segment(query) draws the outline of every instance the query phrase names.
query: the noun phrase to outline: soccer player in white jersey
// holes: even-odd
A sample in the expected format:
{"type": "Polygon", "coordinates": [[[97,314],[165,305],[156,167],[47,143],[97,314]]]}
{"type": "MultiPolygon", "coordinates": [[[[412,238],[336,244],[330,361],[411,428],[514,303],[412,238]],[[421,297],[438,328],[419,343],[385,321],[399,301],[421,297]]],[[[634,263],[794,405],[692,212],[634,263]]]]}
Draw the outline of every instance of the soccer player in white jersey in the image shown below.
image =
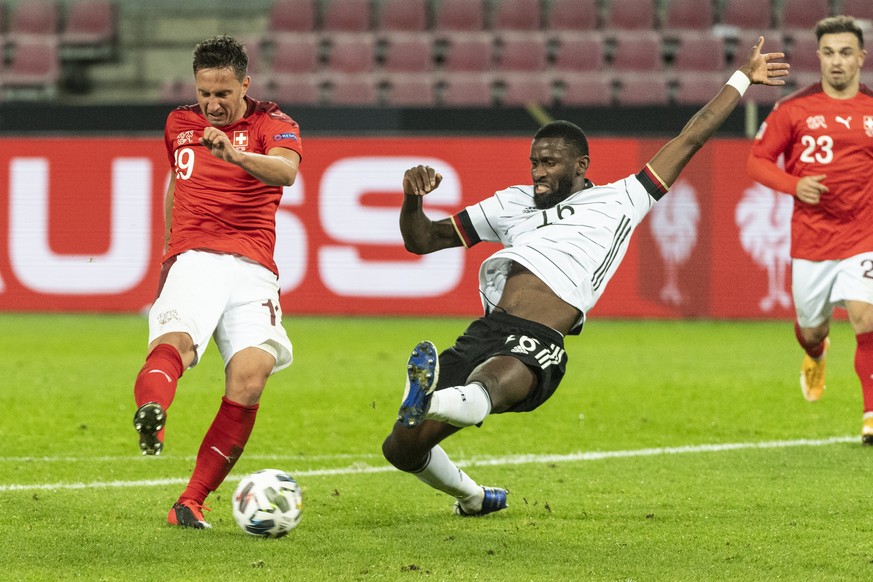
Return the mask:
{"type": "Polygon", "coordinates": [[[490,413],[533,411],[553,394],[563,376],[567,359],[562,338],[580,332],[587,311],[593,307],[624,256],[631,234],[657,200],[665,194],[688,162],[730,114],[749,84],[782,85],[788,69],[780,53],[761,54],[764,38],[760,38],[746,62],[707,105],[638,172],[606,186],[594,186],[585,177],[590,161],[586,137],[580,128],[563,120],[544,125],[533,137],[530,154],[532,186],[512,186],[444,220],[432,221],[422,211],[422,197],[439,187],[441,175],[432,167],[418,166],[406,171],[403,179],[404,199],[400,215],[400,227],[407,250],[419,254],[486,241],[503,243],[504,247],[485,260],[480,269],[479,284],[486,315],[474,321],[452,347],[440,353],[430,341],[419,342],[409,359],[407,387],[397,420],[383,444],[383,454],[391,464],[456,499],[455,512],[463,516],[484,515],[507,507],[506,489],[480,486],[450,460],[438,443],[463,428],[481,424],[490,413]]]}

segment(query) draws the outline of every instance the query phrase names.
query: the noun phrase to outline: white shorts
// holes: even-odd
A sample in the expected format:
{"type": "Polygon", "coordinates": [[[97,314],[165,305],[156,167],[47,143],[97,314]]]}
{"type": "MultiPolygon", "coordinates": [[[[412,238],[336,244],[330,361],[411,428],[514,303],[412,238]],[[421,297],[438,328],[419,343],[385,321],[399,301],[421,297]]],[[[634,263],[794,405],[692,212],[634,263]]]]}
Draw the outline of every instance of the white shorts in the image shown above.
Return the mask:
{"type": "Polygon", "coordinates": [[[800,259],[792,259],[792,290],[798,325],[804,328],[816,327],[829,320],[835,307],[845,307],[845,301],[860,301],[873,304],[873,253],[863,253],[843,260],[815,261],[800,259]]]}
{"type": "Polygon", "coordinates": [[[196,356],[190,367],[195,366],[204,353],[210,338],[214,339],[226,366],[235,353],[249,347],[259,347],[275,357],[274,373],[290,365],[293,360],[291,343],[282,325],[278,278],[269,269],[248,259],[233,255],[199,251],[187,251],[177,256],[174,262],[164,268],[159,296],[149,311],[149,343],[165,333],[184,332],[190,335],[195,345],[196,356]]]}

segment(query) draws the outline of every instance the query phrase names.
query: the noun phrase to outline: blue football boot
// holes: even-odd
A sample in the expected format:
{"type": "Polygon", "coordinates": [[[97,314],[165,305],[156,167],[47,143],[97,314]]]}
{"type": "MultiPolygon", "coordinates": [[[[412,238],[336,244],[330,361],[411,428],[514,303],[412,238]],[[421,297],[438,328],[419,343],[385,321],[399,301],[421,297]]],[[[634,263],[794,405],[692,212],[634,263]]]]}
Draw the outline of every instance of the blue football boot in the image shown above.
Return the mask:
{"type": "Polygon", "coordinates": [[[439,370],[439,359],[435,345],[429,341],[422,341],[414,349],[408,360],[406,393],[398,413],[398,422],[411,429],[421,423],[429,407],[431,397],[438,380],[439,370]]]}
{"type": "Polygon", "coordinates": [[[507,500],[508,490],[494,487],[482,487],[484,493],[484,497],[480,510],[475,512],[469,512],[463,509],[459,501],[455,503],[454,509],[456,514],[465,517],[473,517],[486,515],[504,509],[508,507],[507,500]]]}

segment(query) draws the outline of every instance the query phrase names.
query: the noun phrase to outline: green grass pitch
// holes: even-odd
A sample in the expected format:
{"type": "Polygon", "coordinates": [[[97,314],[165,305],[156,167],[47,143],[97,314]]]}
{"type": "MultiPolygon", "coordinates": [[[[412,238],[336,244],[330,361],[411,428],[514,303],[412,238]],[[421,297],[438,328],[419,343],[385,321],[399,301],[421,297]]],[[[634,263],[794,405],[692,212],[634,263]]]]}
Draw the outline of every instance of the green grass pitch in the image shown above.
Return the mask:
{"type": "Polygon", "coordinates": [[[430,339],[443,349],[464,329],[467,319],[285,318],[295,350],[294,365],[270,379],[249,445],[227,482],[209,498],[211,531],[184,530],[165,525],[166,512],[187,481],[199,443],[218,406],[223,389],[222,365],[213,345],[198,368],[186,372],[169,415],[165,455],[141,458],[133,425],[132,383],[144,357],[147,321],[136,316],[2,314],[0,320],[0,577],[4,580],[496,580],[873,580],[873,537],[870,526],[873,449],[860,446],[861,394],[853,369],[854,337],[845,321],[834,325],[825,397],[813,405],[803,400],[797,383],[801,356],[789,322],[675,322],[590,320],[581,336],[568,338],[569,371],[556,395],[535,413],[497,415],[445,442],[445,448],[479,483],[510,488],[509,510],[479,519],[453,517],[450,498],[387,466],[379,451],[400,403],[407,353],[419,340],[430,339]],[[266,467],[284,469],[299,480],[306,496],[303,521],[286,539],[266,540],[245,536],[231,519],[230,496],[241,475],[266,467]]]}

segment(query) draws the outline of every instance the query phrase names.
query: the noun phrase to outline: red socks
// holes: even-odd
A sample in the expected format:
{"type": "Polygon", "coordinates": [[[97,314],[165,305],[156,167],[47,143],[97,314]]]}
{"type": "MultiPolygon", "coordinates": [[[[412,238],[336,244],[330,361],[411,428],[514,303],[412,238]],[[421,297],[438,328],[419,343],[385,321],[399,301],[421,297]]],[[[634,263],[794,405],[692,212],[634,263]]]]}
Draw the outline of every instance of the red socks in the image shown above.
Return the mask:
{"type": "MultiPolygon", "coordinates": [[[[208,495],[220,486],[242,453],[253,428],[259,405],[246,406],[223,398],[216,417],[205,435],[198,452],[195,468],[188,485],[178,500],[191,499],[201,505],[208,495]]],[[[136,379],[134,393],[137,407],[149,402],[157,402],[166,412],[174,398],[178,382],[184,371],[181,358],[175,347],[167,344],[159,344],[148,355],[145,362],[136,379]]],[[[159,437],[163,441],[163,433],[159,437]]]]}
{"type": "Polygon", "coordinates": [[[794,327],[796,338],[798,342],[808,355],[814,359],[817,359],[821,357],[825,348],[824,340],[811,346],[804,342],[800,327],[795,321],[794,327]]]}
{"type": "MultiPolygon", "coordinates": [[[[158,344],[148,355],[144,364],[135,381],[134,394],[137,407],[149,402],[157,402],[166,412],[173,400],[176,392],[178,381],[184,370],[180,354],[176,348],[168,344],[158,344]]],[[[158,439],[163,443],[165,427],[158,432],[158,439]]]]}
{"type": "Polygon", "coordinates": [[[199,449],[194,470],[187,487],[178,500],[191,499],[201,505],[209,494],[220,486],[242,453],[253,428],[259,404],[247,406],[230,401],[226,397],[222,397],[222,403],[214,420],[207,432],[199,449]]]}
{"type": "Polygon", "coordinates": [[[863,395],[864,413],[873,412],[873,331],[856,335],[857,344],[854,363],[855,370],[860,380],[863,395]]]}
{"type": "MultiPolygon", "coordinates": [[[[873,412],[873,331],[856,335],[857,348],[855,353],[854,366],[855,370],[860,380],[863,398],[864,412],[873,412]]],[[[810,357],[818,358],[822,355],[824,348],[824,342],[811,346],[804,344],[799,325],[795,321],[795,334],[799,343],[810,357]]]]}
{"type": "Polygon", "coordinates": [[[159,344],[148,355],[144,364],[135,381],[134,393],[137,407],[149,402],[157,402],[166,411],[174,399],[178,380],[183,375],[183,366],[181,358],[176,348],[168,344],[159,344]]]}

